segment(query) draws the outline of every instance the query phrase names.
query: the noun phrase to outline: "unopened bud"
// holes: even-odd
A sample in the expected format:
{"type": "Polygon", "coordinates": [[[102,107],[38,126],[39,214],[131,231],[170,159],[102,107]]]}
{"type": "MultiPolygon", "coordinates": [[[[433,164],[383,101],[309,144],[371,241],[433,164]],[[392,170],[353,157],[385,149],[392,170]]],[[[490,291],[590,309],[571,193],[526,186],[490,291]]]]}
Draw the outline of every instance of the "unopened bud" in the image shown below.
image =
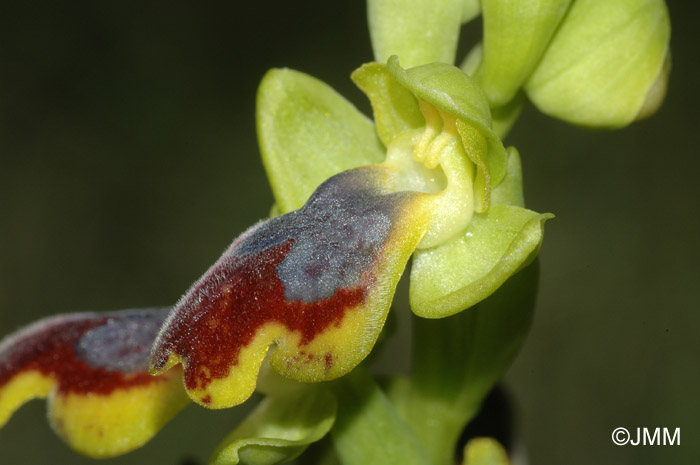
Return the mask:
{"type": "Polygon", "coordinates": [[[538,66],[529,79],[525,87],[529,97],[540,110],[550,115],[575,124],[594,127],[621,127],[653,112],[663,100],[665,76],[664,63],[667,59],[670,34],[670,21],[665,2],[661,0],[577,0],[573,4],[538,66]]]}

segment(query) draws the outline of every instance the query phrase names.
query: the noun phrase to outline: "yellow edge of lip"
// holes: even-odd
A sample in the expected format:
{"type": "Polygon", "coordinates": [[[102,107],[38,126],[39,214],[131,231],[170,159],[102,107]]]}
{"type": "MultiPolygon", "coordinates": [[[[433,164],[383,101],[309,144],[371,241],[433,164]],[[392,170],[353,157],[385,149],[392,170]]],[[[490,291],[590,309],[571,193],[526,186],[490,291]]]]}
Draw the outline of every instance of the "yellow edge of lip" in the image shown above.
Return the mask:
{"type": "Polygon", "coordinates": [[[30,370],[18,373],[7,382],[4,386],[0,387],[0,427],[4,426],[9,420],[12,414],[24,404],[35,398],[47,398],[56,385],[56,381],[52,377],[35,370],[30,370]]]}
{"type": "MultiPolygon", "coordinates": [[[[388,239],[381,256],[372,268],[378,281],[372,284],[368,297],[363,305],[347,309],[339,325],[333,325],[317,335],[311,342],[301,345],[301,333],[290,331],[278,322],[267,323],[258,329],[251,342],[240,350],[237,364],[230,367],[228,375],[208,382],[205,386],[186,390],[192,400],[208,408],[216,409],[232,407],[246,401],[254,392],[260,367],[271,345],[276,343],[277,347],[271,355],[270,362],[275,371],[294,380],[304,382],[314,382],[330,380],[346,374],[365,358],[376,341],[386,318],[397,283],[409,257],[427,229],[432,196],[428,194],[417,194],[402,205],[397,226],[388,239]]],[[[180,362],[188,369],[186,358],[171,352],[161,373],[180,362]]],[[[202,370],[207,367],[195,367],[202,370]]]]}
{"type": "Polygon", "coordinates": [[[108,394],[86,393],[61,393],[49,396],[49,419],[54,430],[75,450],[85,455],[97,458],[110,457],[125,453],[139,447],[149,440],[189,401],[182,386],[180,371],[176,370],[146,384],[117,389],[108,394]]]}

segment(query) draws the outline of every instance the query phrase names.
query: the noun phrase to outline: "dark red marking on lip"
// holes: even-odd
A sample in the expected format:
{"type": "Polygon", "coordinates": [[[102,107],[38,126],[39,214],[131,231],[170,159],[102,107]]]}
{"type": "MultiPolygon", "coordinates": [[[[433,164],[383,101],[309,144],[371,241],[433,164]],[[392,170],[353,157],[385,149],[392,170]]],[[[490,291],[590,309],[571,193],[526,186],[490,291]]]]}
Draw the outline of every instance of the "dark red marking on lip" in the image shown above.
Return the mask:
{"type": "Polygon", "coordinates": [[[79,317],[47,322],[47,327],[27,332],[16,340],[6,355],[0,362],[0,388],[21,372],[37,371],[56,380],[58,392],[82,394],[93,393],[106,395],[118,389],[162,381],[146,372],[138,372],[129,374],[93,367],[78,358],[74,346],[84,333],[90,329],[104,324],[109,318],[99,317],[79,317]]]}
{"type": "Polygon", "coordinates": [[[251,342],[258,330],[267,323],[280,323],[290,331],[298,331],[301,335],[300,345],[306,345],[332,325],[339,327],[347,309],[355,307],[364,302],[369,276],[365,276],[361,285],[353,289],[338,289],[332,297],[311,303],[285,300],[284,287],[277,274],[276,266],[287,256],[293,244],[293,239],[248,256],[224,256],[193,288],[176,308],[174,318],[169,320],[157,341],[152,364],[158,370],[165,366],[170,351],[180,356],[186,363],[184,381],[188,389],[205,388],[212,380],[227,377],[231,367],[237,364],[240,351],[251,342]]]}

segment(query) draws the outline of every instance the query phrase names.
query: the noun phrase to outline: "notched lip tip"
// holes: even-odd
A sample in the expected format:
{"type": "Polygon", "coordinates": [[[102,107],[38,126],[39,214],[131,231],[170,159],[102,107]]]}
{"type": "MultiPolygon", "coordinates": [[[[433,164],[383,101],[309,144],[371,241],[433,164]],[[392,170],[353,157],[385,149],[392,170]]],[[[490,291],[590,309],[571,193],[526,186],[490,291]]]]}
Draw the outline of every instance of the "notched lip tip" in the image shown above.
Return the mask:
{"type": "Polygon", "coordinates": [[[154,350],[149,361],[148,372],[155,377],[161,375],[180,363],[182,363],[180,359],[172,353],[166,351],[166,354],[162,354],[160,350],[154,350]]]}

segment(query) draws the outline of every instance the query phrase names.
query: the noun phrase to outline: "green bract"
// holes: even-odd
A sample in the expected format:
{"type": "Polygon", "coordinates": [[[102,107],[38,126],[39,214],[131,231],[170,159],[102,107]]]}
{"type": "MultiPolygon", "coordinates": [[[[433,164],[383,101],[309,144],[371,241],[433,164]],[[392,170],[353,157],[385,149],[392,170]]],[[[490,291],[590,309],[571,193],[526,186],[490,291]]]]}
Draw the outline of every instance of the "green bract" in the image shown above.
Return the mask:
{"type": "Polygon", "coordinates": [[[379,161],[382,152],[386,153],[384,164],[401,172],[403,181],[401,189],[437,193],[433,223],[415,254],[411,278],[411,306],[416,315],[432,318],[444,317],[468,308],[491,294],[509,277],[532,259],[541,244],[544,220],[550,217],[523,208],[522,185],[519,157],[514,149],[505,150],[493,129],[488,102],[478,85],[458,68],[442,63],[433,63],[404,70],[393,57],[387,65],[368,63],[353,73],[353,80],[370,98],[375,117],[376,133],[362,114],[324,84],[300,73],[286,70],[273,70],[264,78],[259,90],[258,124],[262,154],[277,204],[282,214],[303,203],[322,180],[338,171],[379,161]]]}
{"type": "Polygon", "coordinates": [[[664,0],[577,0],[571,7],[538,66],[525,85],[529,98],[545,113],[576,124],[601,127],[618,127],[626,125],[638,118],[652,113],[663,99],[668,68],[670,25],[667,9],[664,0]]]}

